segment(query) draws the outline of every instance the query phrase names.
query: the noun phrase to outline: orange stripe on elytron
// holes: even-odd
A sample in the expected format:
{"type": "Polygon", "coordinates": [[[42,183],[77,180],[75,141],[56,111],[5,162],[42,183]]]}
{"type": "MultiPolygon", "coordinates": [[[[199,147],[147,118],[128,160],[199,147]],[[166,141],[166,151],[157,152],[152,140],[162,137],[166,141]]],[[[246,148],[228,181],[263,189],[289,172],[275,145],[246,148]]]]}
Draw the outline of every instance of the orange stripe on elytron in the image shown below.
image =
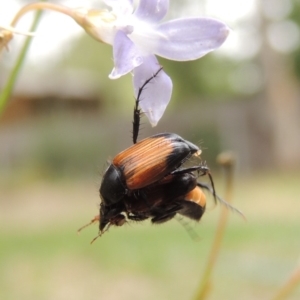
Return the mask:
{"type": "Polygon", "coordinates": [[[200,187],[197,186],[185,196],[185,200],[193,202],[201,206],[201,207],[205,207],[206,203],[206,197],[204,193],[200,187]]]}
{"type": "Polygon", "coordinates": [[[156,137],[154,138],[149,138],[145,139],[123,151],[114,158],[113,164],[122,169],[124,174],[127,186],[130,190],[139,189],[157,181],[164,177],[169,171],[166,164],[167,158],[173,151],[172,142],[164,137],[156,137]]]}
{"type": "Polygon", "coordinates": [[[153,138],[150,137],[143,140],[135,144],[121,152],[113,159],[113,164],[117,166],[119,166],[127,162],[128,159],[132,159],[132,153],[134,156],[139,155],[140,155],[146,151],[148,151],[152,149],[153,146],[154,148],[156,144],[158,144],[162,147],[165,146],[171,143],[165,137],[153,138]]]}

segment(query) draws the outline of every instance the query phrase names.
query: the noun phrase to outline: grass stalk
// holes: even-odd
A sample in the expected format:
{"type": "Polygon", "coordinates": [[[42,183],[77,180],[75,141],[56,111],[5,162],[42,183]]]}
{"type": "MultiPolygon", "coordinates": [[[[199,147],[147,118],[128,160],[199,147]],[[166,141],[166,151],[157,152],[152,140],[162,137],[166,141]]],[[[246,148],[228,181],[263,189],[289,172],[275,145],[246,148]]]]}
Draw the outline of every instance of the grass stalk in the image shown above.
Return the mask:
{"type": "MultiPolygon", "coordinates": [[[[22,47],[11,72],[10,73],[6,83],[0,93],[0,116],[2,115],[11,95],[17,79],[21,69],[26,57],[31,41],[31,37],[27,37],[22,47]]],[[[37,11],[37,12],[32,23],[30,30],[30,32],[34,32],[36,29],[38,25],[41,18],[42,11],[37,11]]]]}
{"type": "MultiPolygon", "coordinates": [[[[209,257],[208,256],[207,262],[199,288],[195,298],[195,300],[201,300],[206,299],[210,291],[212,286],[212,282],[211,278],[213,270],[217,260],[221,247],[222,240],[225,232],[228,215],[229,211],[226,207],[222,207],[217,227],[216,232],[212,245],[209,257]]],[[[223,167],[225,171],[226,188],[225,193],[225,200],[230,203],[232,199],[233,185],[233,176],[234,172],[235,160],[231,153],[223,153],[218,156],[217,162],[223,167]]]]}
{"type": "Polygon", "coordinates": [[[275,300],[282,300],[287,299],[288,296],[291,295],[294,290],[300,283],[300,264],[298,264],[298,265],[291,274],[287,281],[285,283],[279,290],[276,295],[272,298],[270,299],[275,300]]]}

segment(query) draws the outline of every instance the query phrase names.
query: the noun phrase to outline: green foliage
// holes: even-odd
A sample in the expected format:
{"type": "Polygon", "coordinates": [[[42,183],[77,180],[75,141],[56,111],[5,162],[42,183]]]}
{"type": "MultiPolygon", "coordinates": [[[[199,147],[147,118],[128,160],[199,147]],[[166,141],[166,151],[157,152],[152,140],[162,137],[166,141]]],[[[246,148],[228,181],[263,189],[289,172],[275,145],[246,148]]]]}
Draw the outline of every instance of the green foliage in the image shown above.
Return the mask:
{"type": "MultiPolygon", "coordinates": [[[[109,157],[114,142],[107,141],[107,136],[110,133],[99,129],[103,127],[103,123],[99,122],[97,116],[90,118],[85,117],[81,119],[76,116],[64,113],[60,114],[57,110],[53,115],[46,118],[38,119],[34,119],[34,129],[32,123],[23,123],[22,127],[26,132],[21,133],[20,129],[11,132],[11,143],[22,144],[22,147],[15,149],[12,156],[7,158],[11,163],[2,167],[2,172],[13,172],[19,169],[23,169],[26,174],[30,173],[33,178],[51,178],[56,179],[64,177],[70,178],[91,176],[101,174],[106,166],[106,161],[109,157]],[[20,141],[19,134],[24,135],[20,141]]],[[[104,122],[107,122],[105,118],[104,122]]]]}
{"type": "MultiPolygon", "coordinates": [[[[289,17],[290,19],[298,25],[300,31],[300,1],[298,0],[293,0],[292,2],[293,8],[289,17]]],[[[299,45],[296,50],[292,53],[293,67],[295,74],[297,77],[299,81],[300,79],[300,45],[299,45]]]]}
{"type": "Polygon", "coordinates": [[[188,101],[199,101],[199,97],[204,98],[223,98],[234,93],[233,92],[228,81],[228,76],[230,72],[235,64],[228,59],[219,57],[213,54],[208,54],[207,56],[195,61],[177,62],[161,59],[160,60],[165,70],[172,78],[174,89],[174,101],[176,102],[188,101]]]}

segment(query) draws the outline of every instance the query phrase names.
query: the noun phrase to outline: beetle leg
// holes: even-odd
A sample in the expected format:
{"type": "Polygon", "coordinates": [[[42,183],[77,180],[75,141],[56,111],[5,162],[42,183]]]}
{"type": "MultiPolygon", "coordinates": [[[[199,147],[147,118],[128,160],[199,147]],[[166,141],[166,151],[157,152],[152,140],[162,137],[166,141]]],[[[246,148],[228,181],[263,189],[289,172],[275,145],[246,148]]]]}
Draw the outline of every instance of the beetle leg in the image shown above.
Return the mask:
{"type": "Polygon", "coordinates": [[[211,185],[211,192],[214,198],[215,203],[217,203],[217,197],[216,193],[213,179],[209,169],[205,164],[200,164],[202,165],[176,170],[171,173],[172,175],[177,174],[181,174],[188,173],[196,171],[198,172],[198,176],[203,176],[208,175],[211,185]]]}
{"type": "Polygon", "coordinates": [[[95,216],[88,224],[86,224],[77,230],[78,235],[83,229],[84,229],[92,224],[96,222],[99,222],[100,218],[100,215],[95,216]]]}
{"type": "Polygon", "coordinates": [[[141,100],[141,95],[147,84],[149,84],[159,73],[162,69],[162,67],[160,67],[156,73],[151,76],[153,77],[151,77],[145,81],[143,85],[139,88],[137,96],[135,103],[133,117],[133,143],[136,144],[139,132],[141,115],[142,113],[140,108],[139,107],[139,103],[141,100]]]}
{"type": "Polygon", "coordinates": [[[155,216],[155,217],[151,219],[151,222],[155,224],[160,224],[168,221],[175,217],[176,213],[177,212],[173,212],[173,213],[166,214],[155,216]]]}
{"type": "Polygon", "coordinates": [[[199,168],[201,168],[201,166],[194,166],[192,167],[180,169],[178,169],[170,173],[172,175],[178,175],[182,174],[189,173],[196,171],[199,171],[199,168]]]}
{"type": "Polygon", "coordinates": [[[139,214],[137,215],[129,215],[127,216],[129,220],[136,221],[141,221],[145,220],[149,218],[150,217],[145,215],[139,214]]]}
{"type": "MultiPolygon", "coordinates": [[[[244,219],[246,219],[243,213],[239,210],[233,206],[225,200],[220,197],[216,194],[216,199],[219,203],[223,205],[227,208],[239,214],[244,219]]],[[[204,183],[198,182],[197,181],[197,186],[198,186],[208,191],[212,194],[214,193],[212,187],[204,183]]]]}
{"type": "Polygon", "coordinates": [[[97,236],[95,238],[94,237],[90,243],[91,244],[95,242],[96,240],[97,239],[102,236],[102,234],[107,230],[103,231],[99,231],[97,236]]]}
{"type": "Polygon", "coordinates": [[[210,170],[209,169],[206,165],[202,164],[201,164],[197,166],[187,167],[189,168],[183,168],[175,170],[172,172],[171,173],[172,175],[183,174],[197,171],[199,175],[199,176],[203,176],[208,174],[210,170]]]}
{"type": "Polygon", "coordinates": [[[152,223],[163,223],[175,217],[176,213],[182,209],[182,205],[178,203],[174,203],[174,204],[171,208],[167,209],[166,210],[163,206],[161,210],[159,207],[152,211],[151,214],[154,217],[151,219],[152,223]]]}
{"type": "Polygon", "coordinates": [[[134,108],[133,119],[133,143],[136,144],[138,136],[140,125],[141,111],[140,107],[139,109],[139,104],[140,98],[139,100],[141,89],[140,87],[138,97],[136,100],[134,108]]]}

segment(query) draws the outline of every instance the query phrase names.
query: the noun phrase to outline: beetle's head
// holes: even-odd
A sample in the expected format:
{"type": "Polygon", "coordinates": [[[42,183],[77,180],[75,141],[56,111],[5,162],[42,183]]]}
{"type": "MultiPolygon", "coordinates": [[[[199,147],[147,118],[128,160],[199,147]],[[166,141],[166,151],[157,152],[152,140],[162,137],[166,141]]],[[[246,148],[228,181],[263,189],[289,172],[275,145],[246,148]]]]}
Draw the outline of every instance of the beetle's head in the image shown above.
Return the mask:
{"type": "Polygon", "coordinates": [[[107,169],[103,177],[99,191],[102,202],[103,203],[108,206],[114,205],[122,200],[126,193],[126,186],[124,182],[121,170],[112,164],[110,164],[110,165],[107,169]]]}

